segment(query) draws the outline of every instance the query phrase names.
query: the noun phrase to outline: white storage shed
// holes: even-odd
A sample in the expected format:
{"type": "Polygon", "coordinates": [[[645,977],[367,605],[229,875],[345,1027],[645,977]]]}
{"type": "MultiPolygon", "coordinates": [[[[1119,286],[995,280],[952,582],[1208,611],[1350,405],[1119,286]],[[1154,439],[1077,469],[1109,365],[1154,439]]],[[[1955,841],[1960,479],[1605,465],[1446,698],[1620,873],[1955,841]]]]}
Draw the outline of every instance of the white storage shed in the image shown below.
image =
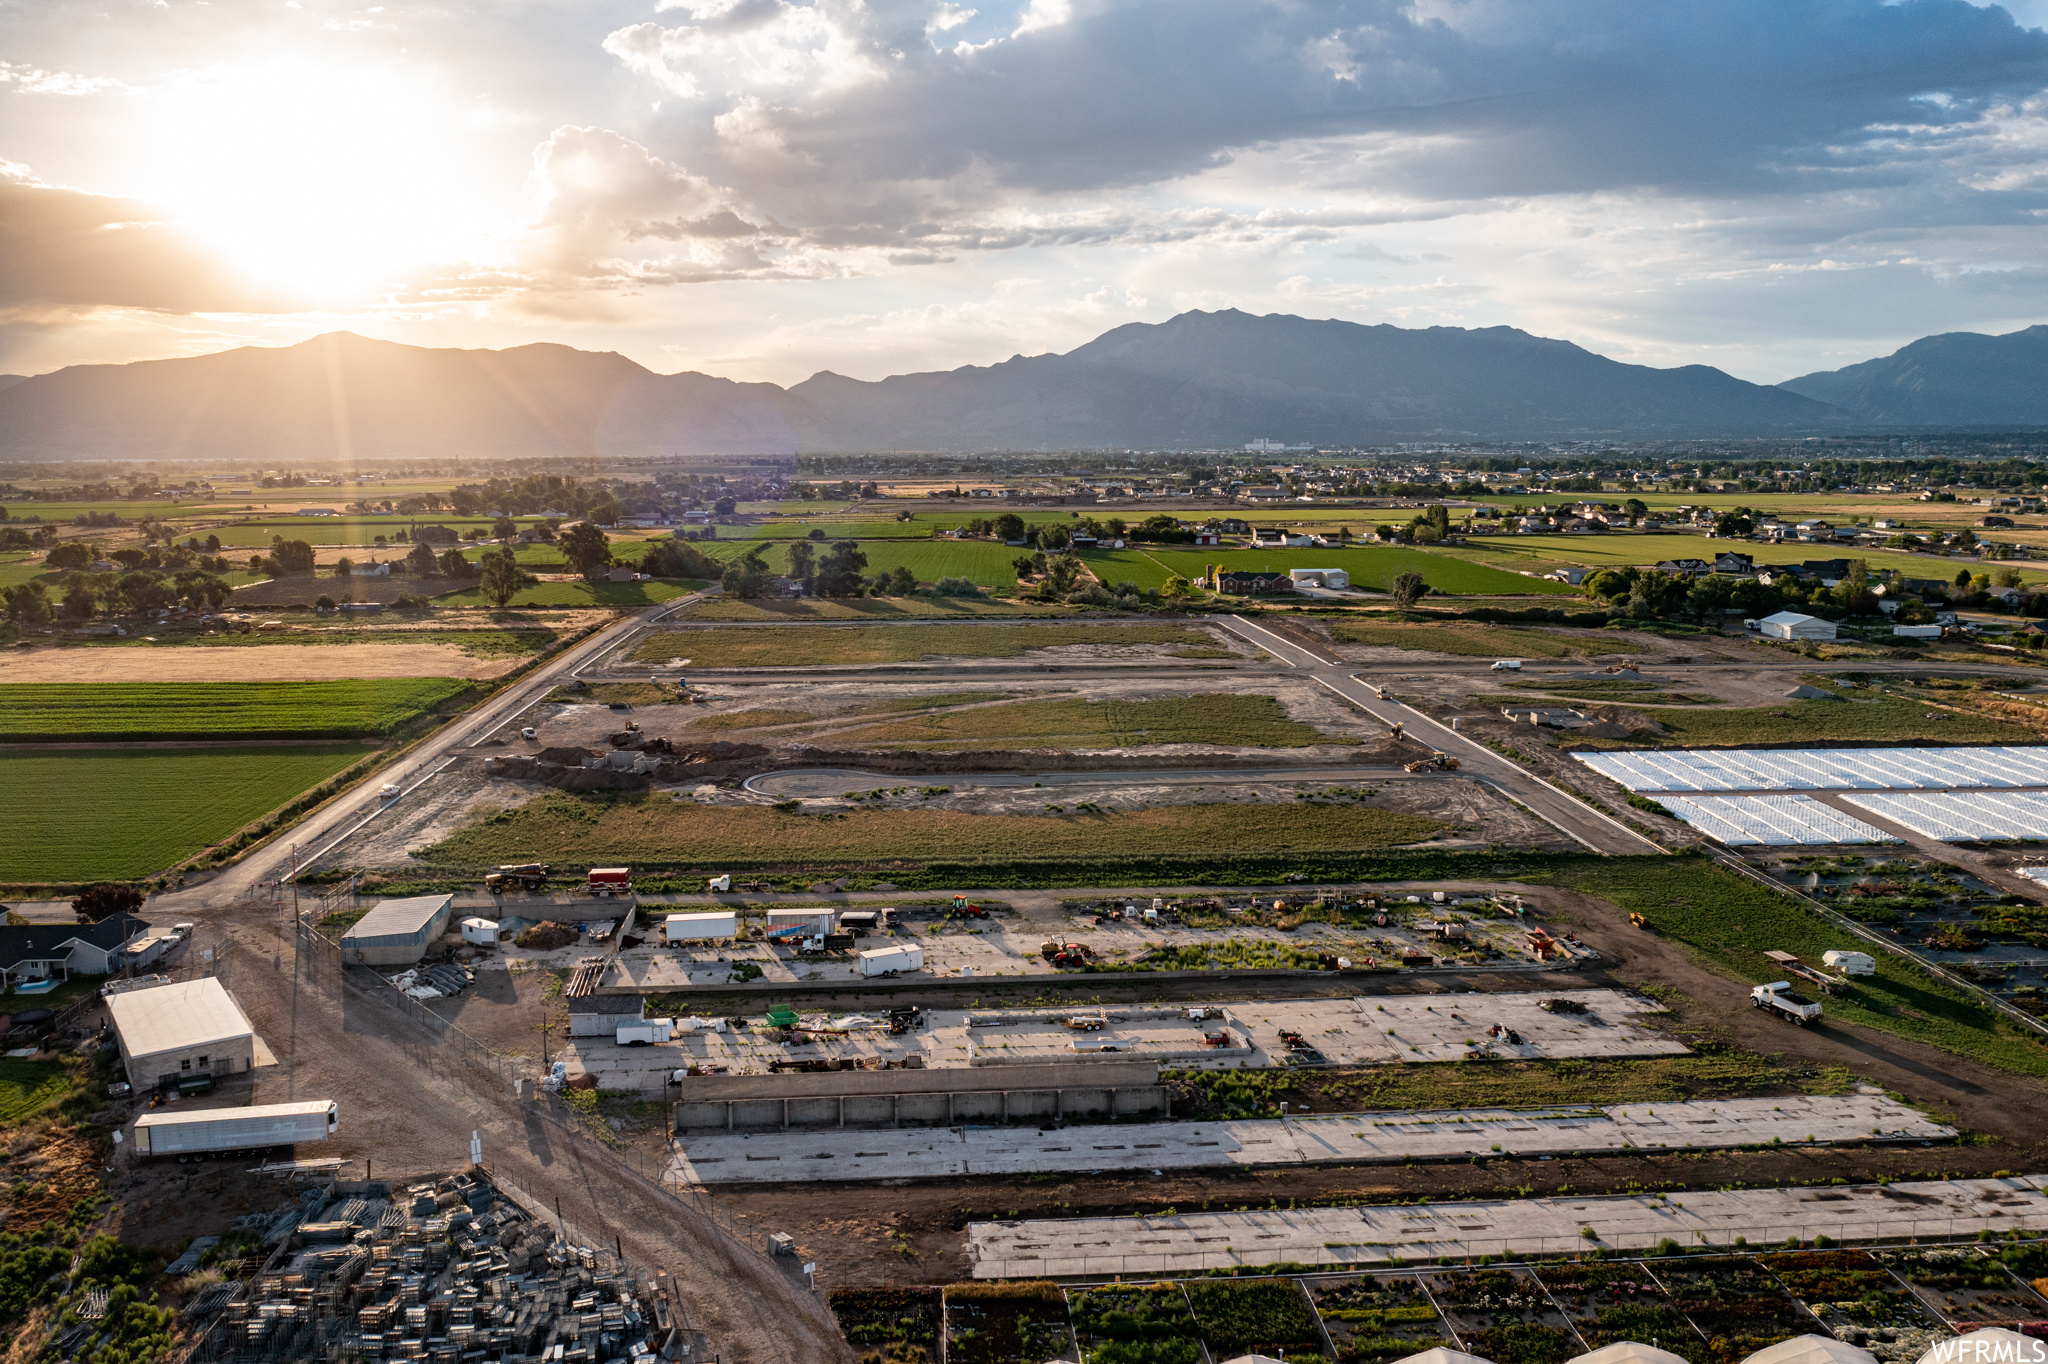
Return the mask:
{"type": "Polygon", "coordinates": [[[1833,640],[1837,638],[1836,623],[1808,615],[1786,611],[1758,620],[1758,632],[1767,637],[1788,640],[1810,639],[1815,640],[1833,640]]]}
{"type": "Polygon", "coordinates": [[[419,961],[434,940],[446,930],[452,916],[452,893],[382,900],[342,935],[341,946],[344,961],[375,966],[406,965],[419,961]]]}
{"type": "Polygon", "coordinates": [[[162,1083],[200,1076],[224,1077],[253,1069],[255,1039],[251,1022],[217,979],[210,977],[113,994],[106,1001],[129,1082],[138,1092],[162,1083]]]}

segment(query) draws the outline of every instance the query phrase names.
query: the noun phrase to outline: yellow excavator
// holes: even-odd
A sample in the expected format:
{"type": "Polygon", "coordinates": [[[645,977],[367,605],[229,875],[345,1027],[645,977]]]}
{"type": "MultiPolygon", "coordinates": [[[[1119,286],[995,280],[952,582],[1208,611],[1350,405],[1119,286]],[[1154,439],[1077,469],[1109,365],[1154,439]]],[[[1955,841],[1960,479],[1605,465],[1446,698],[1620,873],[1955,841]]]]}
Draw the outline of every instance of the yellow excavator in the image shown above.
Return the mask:
{"type": "Polygon", "coordinates": [[[1405,771],[1412,773],[1418,773],[1433,770],[1451,771],[1460,768],[1460,760],[1441,751],[1434,751],[1427,757],[1405,764],[1405,771]]]}

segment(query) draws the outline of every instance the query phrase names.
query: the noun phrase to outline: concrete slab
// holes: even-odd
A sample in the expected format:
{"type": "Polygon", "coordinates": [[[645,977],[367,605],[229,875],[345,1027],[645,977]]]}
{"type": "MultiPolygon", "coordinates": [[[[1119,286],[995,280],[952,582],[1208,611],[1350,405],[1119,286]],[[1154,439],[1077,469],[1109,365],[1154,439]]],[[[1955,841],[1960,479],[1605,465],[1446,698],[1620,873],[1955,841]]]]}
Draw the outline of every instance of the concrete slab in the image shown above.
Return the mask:
{"type": "Polygon", "coordinates": [[[605,1038],[572,1038],[557,1054],[573,1075],[596,1073],[603,1088],[635,1088],[659,1098],[667,1076],[680,1068],[724,1067],[726,1074],[767,1073],[777,1061],[827,1060],[880,1069],[912,1061],[925,1068],[1035,1063],[1096,1055],[1147,1058],[1178,1068],[1295,1067],[1304,1061],[1280,1041],[1281,1030],[1298,1031],[1333,1066],[1456,1060],[1483,1053],[1509,1059],[1675,1055],[1688,1052],[1683,1044],[1645,1025],[1663,1006],[1646,997],[1607,988],[1547,993],[1463,994],[1222,1004],[1223,1018],[1191,1021],[1179,1007],[1110,1007],[1102,1031],[1070,1031],[1055,1020],[1078,1010],[931,1011],[924,1030],[891,1037],[881,1013],[853,1015],[805,1014],[803,1041],[780,1042],[758,1025],[748,1030],[684,1033],[668,1044],[626,1049],[605,1038]],[[1585,1014],[1549,1013],[1539,1006],[1547,999],[1565,999],[1585,1006],[1585,1014]],[[1219,1028],[1232,1034],[1229,1048],[1208,1048],[1201,1034],[1219,1028]],[[1519,1044],[1489,1035],[1496,1024],[1521,1036],[1519,1044]]]}
{"type": "Polygon", "coordinates": [[[1693,1191],[1686,1194],[1484,1201],[1411,1206],[1327,1208],[1137,1217],[975,1223],[969,1226],[969,1253],[975,1279],[1199,1273],[1208,1269],[1287,1262],[1332,1267],[1449,1257],[1571,1255],[1601,1246],[1622,1251],[1650,1250],[1667,1238],[1684,1245],[1732,1246],[1739,1238],[1757,1244],[1825,1235],[1844,1242],[1971,1236],[1980,1230],[2048,1232],[2048,1177],[2017,1177],[1823,1188],[1693,1191]]]}
{"type": "Polygon", "coordinates": [[[1207,1123],[1114,1124],[1042,1130],[1028,1127],[694,1134],[680,1142],[671,1170],[685,1183],[926,1178],[1118,1169],[1342,1163],[1464,1157],[1492,1152],[1519,1155],[1589,1153],[1639,1149],[1703,1149],[1770,1144],[1829,1144],[1948,1139],[1955,1131],[1883,1096],[1854,1095],[1534,1110],[1494,1109],[1381,1113],[1207,1123]]]}

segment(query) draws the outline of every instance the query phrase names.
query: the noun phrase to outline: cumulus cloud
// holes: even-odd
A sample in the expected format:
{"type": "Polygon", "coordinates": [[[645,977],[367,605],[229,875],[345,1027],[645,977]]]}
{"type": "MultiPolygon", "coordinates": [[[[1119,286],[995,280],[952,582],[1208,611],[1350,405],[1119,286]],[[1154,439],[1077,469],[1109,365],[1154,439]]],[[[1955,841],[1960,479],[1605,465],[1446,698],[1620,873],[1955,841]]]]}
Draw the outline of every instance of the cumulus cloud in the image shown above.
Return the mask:
{"type": "Polygon", "coordinates": [[[16,317],[51,310],[125,307],[177,312],[267,310],[283,306],[278,299],[255,290],[145,204],[42,183],[24,166],[0,161],[0,311],[16,317]]]}

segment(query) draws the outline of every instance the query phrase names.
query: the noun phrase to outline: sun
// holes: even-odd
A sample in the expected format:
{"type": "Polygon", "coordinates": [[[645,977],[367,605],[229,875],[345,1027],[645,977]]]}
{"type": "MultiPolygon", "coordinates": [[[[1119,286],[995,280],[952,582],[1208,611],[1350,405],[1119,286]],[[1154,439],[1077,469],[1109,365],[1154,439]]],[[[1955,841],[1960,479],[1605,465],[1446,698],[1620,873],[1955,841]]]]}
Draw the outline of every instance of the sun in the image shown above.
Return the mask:
{"type": "Polygon", "coordinates": [[[461,142],[464,120],[418,75],[390,68],[334,69],[295,60],[191,74],[176,81],[151,103],[146,141],[151,198],[253,280],[323,303],[347,302],[390,289],[426,264],[459,255],[483,235],[485,218],[461,142]]]}

